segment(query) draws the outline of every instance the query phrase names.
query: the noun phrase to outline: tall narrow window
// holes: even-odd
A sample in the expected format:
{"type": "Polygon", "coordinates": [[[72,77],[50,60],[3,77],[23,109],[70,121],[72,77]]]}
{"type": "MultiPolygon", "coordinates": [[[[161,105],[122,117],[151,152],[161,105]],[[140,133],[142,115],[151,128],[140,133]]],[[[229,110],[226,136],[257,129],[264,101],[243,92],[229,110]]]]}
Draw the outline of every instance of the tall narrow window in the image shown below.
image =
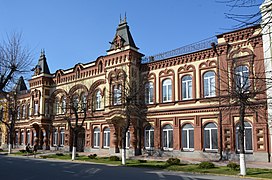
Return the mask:
{"type": "Polygon", "coordinates": [[[187,124],[183,126],[182,131],[182,144],[183,150],[193,150],[194,148],[194,128],[191,124],[187,124]]]}
{"type": "Polygon", "coordinates": [[[63,96],[61,102],[61,106],[62,114],[65,114],[66,112],[66,98],[67,97],[63,96]]]}
{"type": "Polygon", "coordinates": [[[23,105],[22,108],[22,118],[25,119],[26,117],[26,105],[23,105]]]}
{"type": "Polygon", "coordinates": [[[53,144],[54,146],[58,146],[58,131],[59,130],[55,129],[53,135],[53,144]]]}
{"type": "Polygon", "coordinates": [[[17,109],[17,119],[20,119],[20,112],[21,114],[20,110],[20,106],[18,106],[17,109]]]}
{"type": "Polygon", "coordinates": [[[24,131],[21,131],[20,137],[20,141],[21,145],[24,145],[25,144],[24,139],[24,131]]]}
{"type": "Polygon", "coordinates": [[[205,73],[204,76],[204,97],[211,97],[215,96],[215,73],[213,71],[209,71],[205,73]]]}
{"type": "Polygon", "coordinates": [[[110,128],[105,128],[103,134],[103,147],[105,148],[109,148],[110,144],[110,128]]]}
{"type": "MultiPolygon", "coordinates": [[[[244,122],[244,148],[246,152],[251,152],[253,151],[252,140],[252,127],[250,123],[246,122],[244,122]]],[[[236,127],[236,150],[239,151],[240,151],[240,147],[239,130],[239,123],[236,127]]]]}
{"type": "Polygon", "coordinates": [[[95,95],[95,108],[96,110],[100,110],[101,108],[101,98],[102,100],[101,92],[98,90],[95,95]]]}
{"type": "Polygon", "coordinates": [[[93,143],[93,147],[98,148],[99,148],[100,142],[100,129],[99,128],[95,128],[94,130],[93,143]]]}
{"type": "Polygon", "coordinates": [[[193,98],[192,97],[192,77],[189,75],[187,75],[183,77],[182,80],[182,99],[184,100],[193,98]]]}
{"type": "Polygon", "coordinates": [[[86,110],[87,104],[87,95],[84,93],[82,93],[81,98],[81,110],[83,110],[81,111],[86,110]]]}
{"type": "Polygon", "coordinates": [[[30,111],[31,107],[30,109],[30,104],[27,104],[26,110],[26,114],[27,118],[29,118],[31,113],[30,111]]]}
{"type": "Polygon", "coordinates": [[[245,92],[249,90],[250,83],[249,80],[249,71],[247,66],[239,66],[235,68],[235,80],[236,90],[238,90],[240,92],[245,92]]]}
{"type": "Polygon", "coordinates": [[[60,146],[64,146],[64,144],[65,132],[63,128],[61,128],[60,131],[60,146]]]}
{"type": "Polygon", "coordinates": [[[153,104],[154,102],[154,98],[153,100],[154,96],[154,91],[153,82],[149,82],[145,84],[145,103],[148,104],[153,104]]]}
{"type": "Polygon", "coordinates": [[[166,150],[172,150],[173,146],[173,129],[171,125],[167,125],[163,127],[162,134],[162,138],[163,148],[166,150]]]}
{"type": "Polygon", "coordinates": [[[74,95],[73,98],[73,106],[77,111],[78,109],[79,99],[78,95],[74,95]]]}
{"type": "Polygon", "coordinates": [[[30,138],[30,132],[31,131],[27,130],[27,141],[26,139],[27,143],[31,144],[30,143],[31,141],[30,138]]]}
{"type": "Polygon", "coordinates": [[[55,109],[54,107],[55,111],[55,114],[58,115],[59,113],[59,99],[57,97],[55,100],[55,109]]]}
{"type": "Polygon", "coordinates": [[[164,102],[168,102],[172,101],[172,83],[171,79],[165,79],[162,83],[162,99],[163,97],[162,101],[164,102]]]}
{"type": "Polygon", "coordinates": [[[113,91],[113,104],[116,105],[120,105],[121,103],[121,85],[115,85],[113,91]]]}
{"type": "Polygon", "coordinates": [[[130,146],[130,132],[128,130],[126,133],[126,148],[129,148],[130,146]]]}
{"type": "Polygon", "coordinates": [[[144,133],[145,137],[145,147],[146,149],[150,149],[154,148],[154,128],[151,126],[147,126],[145,129],[145,135],[144,133]]]}
{"type": "Polygon", "coordinates": [[[217,126],[216,127],[215,123],[208,123],[204,128],[204,149],[207,150],[217,150],[218,148],[218,143],[217,126]]]}
{"type": "Polygon", "coordinates": [[[37,115],[38,115],[39,111],[39,106],[38,101],[35,101],[34,110],[34,114],[37,115]]]}

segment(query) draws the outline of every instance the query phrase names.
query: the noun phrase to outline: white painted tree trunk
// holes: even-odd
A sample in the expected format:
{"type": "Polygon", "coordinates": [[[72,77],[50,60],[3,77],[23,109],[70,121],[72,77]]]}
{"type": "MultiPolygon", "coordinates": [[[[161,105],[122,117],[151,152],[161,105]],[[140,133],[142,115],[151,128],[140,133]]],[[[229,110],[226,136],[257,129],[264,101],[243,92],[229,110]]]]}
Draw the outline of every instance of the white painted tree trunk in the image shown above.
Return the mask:
{"type": "Polygon", "coordinates": [[[75,160],[76,154],[76,147],[73,147],[72,150],[72,160],[75,160]]]}
{"type": "Polygon", "coordinates": [[[126,165],[126,150],[124,147],[121,151],[122,153],[121,152],[122,156],[121,154],[122,158],[122,165],[126,165]]]}
{"type": "Polygon", "coordinates": [[[245,154],[240,153],[240,175],[245,176],[246,174],[246,167],[245,154]]]}
{"type": "Polygon", "coordinates": [[[12,145],[10,144],[8,144],[8,154],[11,154],[12,150],[12,145]]]}

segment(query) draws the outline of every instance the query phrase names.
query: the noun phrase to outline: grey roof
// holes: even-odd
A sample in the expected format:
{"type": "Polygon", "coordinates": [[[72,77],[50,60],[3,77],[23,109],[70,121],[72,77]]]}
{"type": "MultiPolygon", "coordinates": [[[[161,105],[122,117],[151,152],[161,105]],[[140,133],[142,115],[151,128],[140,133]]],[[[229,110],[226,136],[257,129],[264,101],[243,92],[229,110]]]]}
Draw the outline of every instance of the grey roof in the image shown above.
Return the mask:
{"type": "Polygon", "coordinates": [[[119,36],[121,37],[123,42],[123,46],[128,46],[138,49],[134,41],[130,32],[129,27],[127,24],[126,20],[120,22],[116,31],[116,33],[112,42],[110,42],[111,45],[109,50],[107,51],[116,50],[117,47],[116,47],[115,43],[114,43],[117,37],[119,36]]]}
{"type": "Polygon", "coordinates": [[[40,73],[49,74],[50,74],[50,72],[46,59],[44,51],[42,51],[37,65],[36,66],[33,70],[38,68],[40,69],[40,73]]]}
{"type": "Polygon", "coordinates": [[[14,91],[18,92],[19,94],[19,92],[27,90],[27,87],[24,80],[23,76],[21,76],[16,84],[14,88],[14,91]]]}

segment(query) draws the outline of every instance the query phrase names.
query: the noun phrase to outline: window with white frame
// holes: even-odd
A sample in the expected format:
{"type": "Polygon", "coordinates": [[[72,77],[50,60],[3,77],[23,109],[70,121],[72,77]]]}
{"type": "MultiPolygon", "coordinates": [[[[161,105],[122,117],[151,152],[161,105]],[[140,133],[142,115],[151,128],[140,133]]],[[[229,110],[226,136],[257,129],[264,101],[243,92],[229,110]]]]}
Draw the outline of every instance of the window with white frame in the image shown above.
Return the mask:
{"type": "Polygon", "coordinates": [[[218,136],[217,127],[215,123],[209,123],[205,125],[204,130],[204,149],[207,150],[218,150],[218,136]]]}
{"type": "Polygon", "coordinates": [[[29,103],[27,106],[27,117],[29,118],[31,114],[31,110],[30,105],[29,103]]]}
{"type": "Polygon", "coordinates": [[[99,148],[100,144],[100,128],[96,128],[98,127],[94,128],[94,132],[93,135],[94,133],[93,140],[93,147],[98,148],[99,148]]]}
{"type": "Polygon", "coordinates": [[[115,85],[113,89],[113,104],[116,105],[120,105],[121,103],[121,85],[115,85]]]}
{"type": "Polygon", "coordinates": [[[162,138],[163,148],[166,150],[172,150],[173,148],[173,129],[171,125],[166,125],[163,127],[162,134],[162,138]]]}
{"type": "Polygon", "coordinates": [[[145,135],[144,139],[145,137],[145,147],[146,149],[150,149],[154,148],[154,129],[153,127],[149,125],[149,127],[148,125],[145,129],[145,132],[144,137],[145,135]]]}
{"type": "Polygon", "coordinates": [[[25,119],[26,117],[26,105],[23,105],[22,108],[22,118],[25,119]]]}
{"type": "Polygon", "coordinates": [[[55,113],[57,116],[60,112],[59,111],[59,99],[57,97],[55,100],[55,113]]]}
{"type": "Polygon", "coordinates": [[[65,134],[65,132],[63,128],[61,128],[60,131],[60,146],[64,146],[65,134]]]}
{"type": "Polygon", "coordinates": [[[67,97],[63,96],[61,102],[61,106],[62,114],[66,113],[66,98],[67,97]]]}
{"type": "Polygon", "coordinates": [[[87,104],[87,95],[84,93],[82,93],[81,98],[81,110],[83,110],[81,111],[86,110],[87,104]]]}
{"type": "Polygon", "coordinates": [[[162,102],[171,102],[172,100],[172,83],[171,79],[166,79],[162,81],[162,102]]]}
{"type": "Polygon", "coordinates": [[[26,140],[29,145],[30,143],[30,132],[31,131],[27,130],[27,140],[26,140]]]}
{"type": "Polygon", "coordinates": [[[24,145],[25,141],[24,143],[24,131],[21,131],[20,137],[20,141],[21,145],[24,145]]]}
{"type": "Polygon", "coordinates": [[[205,72],[204,75],[204,97],[211,97],[215,96],[215,73],[212,71],[207,71],[209,72],[205,72]]]}
{"type": "Polygon", "coordinates": [[[34,114],[37,115],[38,115],[39,109],[38,101],[35,101],[34,108],[34,114]]]}
{"type": "Polygon", "coordinates": [[[20,119],[20,112],[21,114],[20,110],[20,106],[18,106],[17,109],[17,119],[20,119]]]}
{"type": "Polygon", "coordinates": [[[53,146],[58,146],[58,130],[56,129],[54,129],[53,138],[53,146]]]}
{"type": "Polygon", "coordinates": [[[102,97],[101,94],[100,90],[98,90],[95,95],[95,108],[96,110],[100,110],[101,108],[102,97]]]}
{"type": "Polygon", "coordinates": [[[185,75],[187,76],[182,77],[182,99],[184,100],[188,99],[192,99],[192,77],[189,75],[185,75]]]}
{"type": "Polygon", "coordinates": [[[190,124],[185,124],[182,128],[182,144],[183,150],[194,150],[194,127],[190,124]]]}
{"type": "Polygon", "coordinates": [[[126,148],[129,148],[130,146],[130,132],[128,130],[126,133],[126,148]]]}
{"type": "Polygon", "coordinates": [[[145,103],[148,104],[153,104],[154,102],[154,98],[153,100],[154,96],[154,89],[153,82],[149,82],[145,84],[145,103]]]}
{"type": "Polygon", "coordinates": [[[105,148],[109,148],[110,144],[110,128],[105,128],[103,134],[103,147],[105,148]]]}
{"type": "Polygon", "coordinates": [[[249,80],[249,70],[247,66],[239,66],[235,68],[235,78],[234,76],[235,80],[236,90],[238,90],[240,92],[245,92],[249,90],[250,83],[249,80]]]}
{"type": "MultiPolygon", "coordinates": [[[[250,123],[248,122],[244,122],[244,148],[246,152],[251,152],[253,151],[252,138],[252,127],[250,123]]],[[[240,122],[238,125],[237,123],[236,130],[236,149],[239,153],[240,149],[240,138],[239,140],[240,135],[239,131],[240,127],[239,128],[240,122]]]]}

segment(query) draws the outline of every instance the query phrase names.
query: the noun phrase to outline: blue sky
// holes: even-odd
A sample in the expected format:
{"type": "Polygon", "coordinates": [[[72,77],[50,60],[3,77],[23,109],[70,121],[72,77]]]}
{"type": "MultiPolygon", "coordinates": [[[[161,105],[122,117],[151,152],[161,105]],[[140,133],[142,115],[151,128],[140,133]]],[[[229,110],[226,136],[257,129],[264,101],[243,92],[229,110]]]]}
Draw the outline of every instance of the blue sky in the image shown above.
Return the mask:
{"type": "MultiPolygon", "coordinates": [[[[48,64],[52,74],[59,69],[67,69],[72,67],[79,62],[86,63],[94,60],[101,55],[105,55],[110,46],[109,41],[112,41],[119,22],[120,13],[123,17],[126,11],[128,24],[136,45],[140,48],[140,52],[146,55],[152,55],[181,47],[188,44],[202,40],[227,31],[231,31],[236,22],[226,19],[224,13],[229,12],[230,8],[223,3],[217,3],[216,0],[0,0],[0,15],[1,19],[0,34],[0,40],[5,38],[6,34],[14,32],[21,32],[23,35],[24,45],[32,49],[34,61],[33,65],[37,63],[41,49],[45,49],[48,64]]],[[[258,7],[251,9],[257,11],[258,7]]]]}

